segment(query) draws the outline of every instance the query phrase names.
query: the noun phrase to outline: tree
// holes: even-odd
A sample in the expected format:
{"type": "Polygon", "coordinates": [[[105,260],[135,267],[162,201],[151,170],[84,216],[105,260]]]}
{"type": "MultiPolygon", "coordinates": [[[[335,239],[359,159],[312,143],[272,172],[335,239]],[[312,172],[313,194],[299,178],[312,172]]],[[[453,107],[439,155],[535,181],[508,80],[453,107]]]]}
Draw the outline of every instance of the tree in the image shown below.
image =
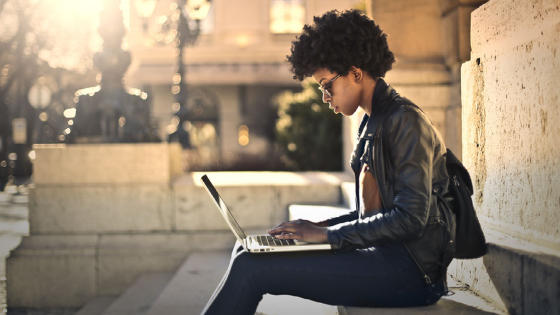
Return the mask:
{"type": "Polygon", "coordinates": [[[322,100],[322,94],[318,89],[318,85],[307,80],[303,85],[303,91],[299,93],[286,92],[279,99],[279,118],[277,122],[277,144],[284,153],[283,160],[289,167],[299,171],[315,170],[328,171],[342,171],[342,116],[334,114],[322,100]]]}
{"type": "Polygon", "coordinates": [[[7,169],[2,170],[1,165],[10,164],[7,157],[10,152],[17,152],[18,166],[15,175],[30,176],[30,163],[28,155],[36,135],[41,132],[57,133],[63,126],[61,122],[66,123],[62,116],[63,110],[73,106],[73,94],[76,90],[85,86],[91,86],[94,77],[92,73],[92,38],[96,35],[91,23],[97,16],[85,10],[75,10],[78,5],[83,7],[85,3],[95,3],[100,1],[93,0],[88,2],[71,0],[0,0],[0,187],[5,180],[7,169]],[[27,97],[29,90],[39,79],[50,88],[53,93],[52,103],[45,110],[38,112],[29,103],[27,97]],[[27,122],[27,142],[23,144],[12,144],[11,123],[13,118],[25,118],[27,122]],[[39,117],[44,111],[43,118],[47,118],[45,122],[38,125],[39,117]],[[87,74],[91,77],[90,82],[83,84],[87,74]],[[86,13],[90,18],[85,18],[86,13]],[[36,129],[36,125],[42,128],[36,129]]]}

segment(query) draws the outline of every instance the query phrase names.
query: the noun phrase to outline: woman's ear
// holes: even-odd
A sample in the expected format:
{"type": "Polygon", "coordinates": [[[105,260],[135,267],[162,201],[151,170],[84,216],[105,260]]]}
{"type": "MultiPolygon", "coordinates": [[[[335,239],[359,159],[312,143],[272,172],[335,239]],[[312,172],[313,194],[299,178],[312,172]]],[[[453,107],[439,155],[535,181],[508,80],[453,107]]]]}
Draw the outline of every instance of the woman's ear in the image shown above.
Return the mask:
{"type": "Polygon", "coordinates": [[[354,67],[356,66],[352,66],[350,70],[351,75],[353,76],[356,83],[359,83],[363,78],[363,71],[359,68],[354,67]]]}

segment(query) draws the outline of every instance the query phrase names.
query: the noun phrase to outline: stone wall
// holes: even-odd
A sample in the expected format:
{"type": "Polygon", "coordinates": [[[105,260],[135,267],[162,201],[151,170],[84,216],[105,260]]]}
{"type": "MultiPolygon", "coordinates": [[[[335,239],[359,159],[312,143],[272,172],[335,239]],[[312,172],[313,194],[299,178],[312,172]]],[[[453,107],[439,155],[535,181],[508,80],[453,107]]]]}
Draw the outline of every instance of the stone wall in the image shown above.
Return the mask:
{"type": "Polygon", "coordinates": [[[494,0],[474,12],[472,26],[472,60],[463,65],[463,159],[466,166],[471,171],[475,187],[474,202],[483,219],[523,239],[546,244],[560,250],[559,212],[560,208],[560,168],[560,137],[559,113],[560,95],[560,41],[560,2],[551,0],[536,1],[512,1],[494,0]]]}
{"type": "Polygon", "coordinates": [[[492,0],[473,12],[471,24],[471,60],[462,65],[462,98],[463,162],[470,171],[475,190],[473,200],[488,241],[488,254],[480,259],[455,261],[450,267],[449,272],[477,292],[499,304],[511,314],[557,314],[560,310],[558,282],[560,278],[560,168],[559,108],[560,100],[560,57],[557,51],[560,47],[560,2],[553,0],[492,0]]]}

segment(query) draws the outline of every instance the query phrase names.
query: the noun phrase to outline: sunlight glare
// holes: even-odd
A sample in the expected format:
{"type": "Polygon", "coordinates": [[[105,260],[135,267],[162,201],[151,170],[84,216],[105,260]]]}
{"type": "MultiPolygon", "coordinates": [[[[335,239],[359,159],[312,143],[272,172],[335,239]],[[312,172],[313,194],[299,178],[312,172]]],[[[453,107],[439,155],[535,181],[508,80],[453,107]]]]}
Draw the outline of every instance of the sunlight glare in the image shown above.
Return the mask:
{"type": "Polygon", "coordinates": [[[48,39],[52,42],[53,48],[48,51],[41,51],[39,55],[41,59],[46,60],[53,67],[58,67],[81,70],[87,68],[88,64],[84,59],[90,51],[101,48],[102,40],[97,31],[99,24],[99,14],[103,7],[101,0],[45,0],[41,2],[37,11],[42,13],[43,19],[36,28],[39,34],[45,33],[49,35],[48,39]]]}

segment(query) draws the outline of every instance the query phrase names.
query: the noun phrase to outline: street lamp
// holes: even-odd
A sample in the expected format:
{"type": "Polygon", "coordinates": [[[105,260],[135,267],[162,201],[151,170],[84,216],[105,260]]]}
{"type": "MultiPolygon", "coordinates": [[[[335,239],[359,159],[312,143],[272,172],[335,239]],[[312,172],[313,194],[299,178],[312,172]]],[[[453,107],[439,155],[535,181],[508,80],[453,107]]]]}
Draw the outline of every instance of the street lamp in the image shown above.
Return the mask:
{"type": "Polygon", "coordinates": [[[40,82],[36,84],[29,90],[28,95],[28,100],[30,104],[36,109],[41,110],[45,108],[50,104],[52,96],[51,90],[45,85],[40,82]]]}
{"type": "MultiPolygon", "coordinates": [[[[157,19],[158,28],[161,32],[155,36],[156,42],[160,43],[171,44],[177,49],[177,68],[172,78],[172,92],[175,96],[175,102],[172,108],[177,112],[175,120],[179,119],[181,123],[177,124],[180,129],[183,121],[188,120],[189,113],[186,107],[187,93],[187,86],[185,78],[186,72],[184,61],[184,48],[188,46],[193,46],[200,35],[200,22],[207,17],[211,7],[211,0],[178,0],[170,7],[174,12],[168,17],[163,16],[157,19]]],[[[137,14],[145,21],[153,14],[152,2],[148,0],[135,0],[136,11],[146,15],[137,14]]],[[[180,131],[180,138],[188,137],[188,133],[180,131]]],[[[188,139],[180,139],[180,142],[187,146],[188,139]]],[[[147,33],[147,21],[144,25],[144,32],[147,33]]]]}
{"type": "Polygon", "coordinates": [[[52,96],[51,90],[44,84],[45,78],[41,77],[35,85],[29,90],[28,95],[28,100],[31,106],[38,110],[40,112],[39,116],[40,124],[39,122],[38,136],[35,143],[46,143],[48,140],[48,138],[53,136],[52,128],[48,124],[49,116],[45,110],[49,106],[51,102],[52,96]]]}
{"type": "Polygon", "coordinates": [[[148,29],[149,24],[149,20],[153,14],[153,13],[158,2],[158,0],[134,0],[133,4],[135,8],[138,15],[142,20],[143,31],[146,33],[148,29]]]}
{"type": "Polygon", "coordinates": [[[211,3],[210,0],[188,0],[182,8],[182,12],[188,16],[191,20],[199,21],[205,19],[208,14],[211,7],[211,3]]]}
{"type": "Polygon", "coordinates": [[[178,2],[181,13],[179,20],[177,32],[178,40],[177,47],[178,51],[177,62],[177,70],[173,77],[174,85],[171,91],[176,94],[176,103],[178,103],[180,110],[176,113],[180,120],[180,129],[184,120],[187,120],[189,113],[186,106],[187,96],[186,68],[183,61],[185,52],[183,48],[194,45],[200,33],[200,21],[204,19],[208,15],[211,5],[210,1],[206,0],[179,0],[178,2]],[[189,21],[195,21],[194,29],[190,29],[193,25],[189,21]]]}

